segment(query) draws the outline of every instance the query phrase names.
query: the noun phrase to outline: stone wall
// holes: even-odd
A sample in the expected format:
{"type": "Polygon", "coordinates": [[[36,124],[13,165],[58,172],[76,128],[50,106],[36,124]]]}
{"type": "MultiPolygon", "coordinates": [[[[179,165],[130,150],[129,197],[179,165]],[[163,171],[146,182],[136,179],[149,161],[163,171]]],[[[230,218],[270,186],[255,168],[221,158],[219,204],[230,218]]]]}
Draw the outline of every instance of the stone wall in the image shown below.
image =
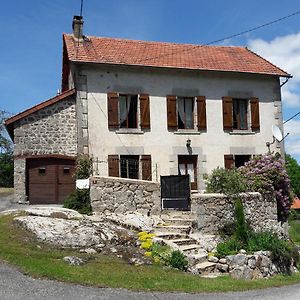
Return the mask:
{"type": "MultiPolygon", "coordinates": [[[[214,234],[218,233],[219,229],[230,222],[234,221],[234,200],[225,195],[219,194],[193,194],[191,201],[191,210],[196,213],[198,228],[201,232],[206,233],[214,234]]],[[[274,197],[264,197],[259,193],[249,193],[241,195],[244,207],[245,219],[250,222],[251,227],[255,230],[260,231],[262,230],[275,232],[281,234],[286,235],[286,230],[277,220],[277,205],[274,197]]]]}
{"type": "Polygon", "coordinates": [[[66,99],[39,110],[20,120],[15,123],[14,134],[14,154],[15,158],[14,163],[14,176],[15,200],[21,202],[26,202],[26,157],[35,155],[56,154],[72,156],[77,156],[77,138],[76,115],[76,111],[75,100],[71,98],[66,99]]]}
{"type": "Polygon", "coordinates": [[[16,122],[14,132],[14,144],[15,142],[14,155],[17,156],[52,154],[58,154],[74,156],[77,154],[77,139],[76,116],[75,100],[69,98],[42,109],[16,122]]]}
{"type": "Polygon", "coordinates": [[[161,209],[160,200],[160,185],[154,182],[139,180],[121,178],[107,177],[93,177],[91,180],[91,190],[90,192],[93,211],[98,212],[112,212],[121,214],[125,212],[137,211],[138,212],[145,215],[149,212],[152,214],[159,214],[161,209]]]}

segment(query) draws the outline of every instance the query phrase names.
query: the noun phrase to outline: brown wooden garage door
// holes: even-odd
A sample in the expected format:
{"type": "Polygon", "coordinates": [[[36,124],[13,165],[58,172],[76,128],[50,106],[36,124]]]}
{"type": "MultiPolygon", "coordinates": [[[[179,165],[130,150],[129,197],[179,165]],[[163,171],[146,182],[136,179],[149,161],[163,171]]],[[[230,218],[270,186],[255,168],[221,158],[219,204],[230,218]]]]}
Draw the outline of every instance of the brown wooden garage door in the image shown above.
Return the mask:
{"type": "Polygon", "coordinates": [[[34,159],[27,159],[27,193],[30,204],[61,204],[64,200],[75,188],[75,181],[74,177],[75,167],[75,160],[55,158],[36,158],[34,159]]]}

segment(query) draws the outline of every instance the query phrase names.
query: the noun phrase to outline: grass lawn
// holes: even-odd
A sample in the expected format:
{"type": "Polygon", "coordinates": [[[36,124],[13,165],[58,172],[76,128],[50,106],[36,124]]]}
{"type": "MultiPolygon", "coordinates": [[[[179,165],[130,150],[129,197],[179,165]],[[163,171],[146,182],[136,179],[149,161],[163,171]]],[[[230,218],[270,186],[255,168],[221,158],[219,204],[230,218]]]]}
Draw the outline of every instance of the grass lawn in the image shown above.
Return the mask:
{"type": "Polygon", "coordinates": [[[202,292],[212,292],[237,291],[278,286],[287,284],[300,283],[300,273],[290,276],[277,276],[269,280],[260,280],[250,281],[234,280],[226,276],[214,279],[205,279],[182,272],[164,268],[158,265],[146,266],[135,266],[129,265],[120,259],[99,254],[94,256],[83,254],[70,250],[59,250],[42,243],[36,241],[33,236],[21,229],[13,227],[12,216],[2,216],[0,219],[0,260],[5,261],[20,268],[20,270],[34,277],[42,277],[86,285],[105,287],[111,287],[126,288],[136,290],[202,292]],[[62,261],[62,258],[67,255],[74,255],[91,259],[88,263],[82,266],[71,266],[62,261]]]}
{"type": "Polygon", "coordinates": [[[295,243],[300,246],[300,220],[292,220],[294,221],[289,221],[289,225],[290,225],[289,229],[289,233],[290,237],[294,242],[295,243]]]}

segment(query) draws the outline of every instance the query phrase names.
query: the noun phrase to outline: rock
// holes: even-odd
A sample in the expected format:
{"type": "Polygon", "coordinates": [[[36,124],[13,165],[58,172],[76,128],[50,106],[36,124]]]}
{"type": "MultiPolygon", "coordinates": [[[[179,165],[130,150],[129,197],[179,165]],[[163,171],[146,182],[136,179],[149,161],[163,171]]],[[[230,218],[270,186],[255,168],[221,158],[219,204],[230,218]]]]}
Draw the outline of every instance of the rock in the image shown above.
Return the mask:
{"type": "Polygon", "coordinates": [[[198,275],[199,274],[199,270],[194,266],[187,269],[189,270],[186,270],[194,275],[198,275]]]}
{"type": "Polygon", "coordinates": [[[207,262],[204,262],[200,263],[195,266],[198,270],[201,273],[206,272],[210,272],[214,271],[214,269],[216,265],[216,263],[214,263],[206,261],[207,262]]]}
{"type": "Polygon", "coordinates": [[[221,258],[219,261],[220,264],[226,264],[227,260],[226,262],[226,258],[221,258]]]}
{"type": "Polygon", "coordinates": [[[254,271],[247,266],[239,266],[230,271],[229,273],[232,278],[236,279],[251,280],[253,276],[252,273],[254,271]]]}
{"type": "Polygon", "coordinates": [[[81,258],[74,256],[67,256],[63,258],[63,260],[73,266],[77,266],[85,264],[84,263],[84,262],[81,258]]]}
{"type": "Polygon", "coordinates": [[[96,254],[97,252],[95,249],[91,248],[87,248],[85,249],[80,249],[80,252],[83,253],[92,254],[96,254]]]}
{"type": "Polygon", "coordinates": [[[111,253],[117,253],[118,251],[116,248],[112,247],[109,249],[111,253]]]}
{"type": "Polygon", "coordinates": [[[263,276],[259,269],[257,268],[253,270],[252,275],[252,279],[262,279],[263,277],[263,276]]]}
{"type": "Polygon", "coordinates": [[[251,269],[255,269],[257,265],[257,261],[256,256],[252,256],[248,258],[248,265],[251,269]]]}
{"type": "Polygon", "coordinates": [[[220,260],[216,257],[214,256],[208,256],[208,259],[206,259],[210,262],[216,263],[220,260]]]}
{"type": "Polygon", "coordinates": [[[145,262],[141,259],[134,257],[133,257],[129,259],[129,262],[134,265],[143,265],[144,263],[145,262]]]}
{"type": "Polygon", "coordinates": [[[231,268],[233,269],[238,266],[243,266],[247,264],[248,256],[244,254],[239,254],[235,255],[231,255],[226,257],[227,263],[230,267],[231,268]]]}
{"type": "Polygon", "coordinates": [[[229,266],[226,264],[218,263],[216,266],[216,267],[219,271],[223,273],[227,273],[229,270],[229,266]]]}
{"type": "Polygon", "coordinates": [[[247,254],[246,250],[242,249],[238,252],[241,254],[247,254]]]}

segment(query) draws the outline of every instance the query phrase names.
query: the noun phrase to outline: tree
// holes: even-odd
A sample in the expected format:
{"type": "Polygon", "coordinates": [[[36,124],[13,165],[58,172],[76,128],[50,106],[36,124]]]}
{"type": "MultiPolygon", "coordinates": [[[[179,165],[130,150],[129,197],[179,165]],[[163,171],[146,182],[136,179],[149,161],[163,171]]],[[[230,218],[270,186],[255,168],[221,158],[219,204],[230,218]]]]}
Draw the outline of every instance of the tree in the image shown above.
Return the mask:
{"type": "Polygon", "coordinates": [[[289,178],[290,178],[291,184],[292,189],[296,196],[300,198],[300,166],[297,161],[297,160],[292,157],[292,156],[288,154],[287,153],[285,157],[286,163],[286,167],[289,178]]]}
{"type": "Polygon", "coordinates": [[[0,111],[0,187],[12,187],[13,185],[13,146],[12,142],[9,138],[5,129],[4,123],[4,119],[8,117],[7,113],[1,110],[0,111]]]}

